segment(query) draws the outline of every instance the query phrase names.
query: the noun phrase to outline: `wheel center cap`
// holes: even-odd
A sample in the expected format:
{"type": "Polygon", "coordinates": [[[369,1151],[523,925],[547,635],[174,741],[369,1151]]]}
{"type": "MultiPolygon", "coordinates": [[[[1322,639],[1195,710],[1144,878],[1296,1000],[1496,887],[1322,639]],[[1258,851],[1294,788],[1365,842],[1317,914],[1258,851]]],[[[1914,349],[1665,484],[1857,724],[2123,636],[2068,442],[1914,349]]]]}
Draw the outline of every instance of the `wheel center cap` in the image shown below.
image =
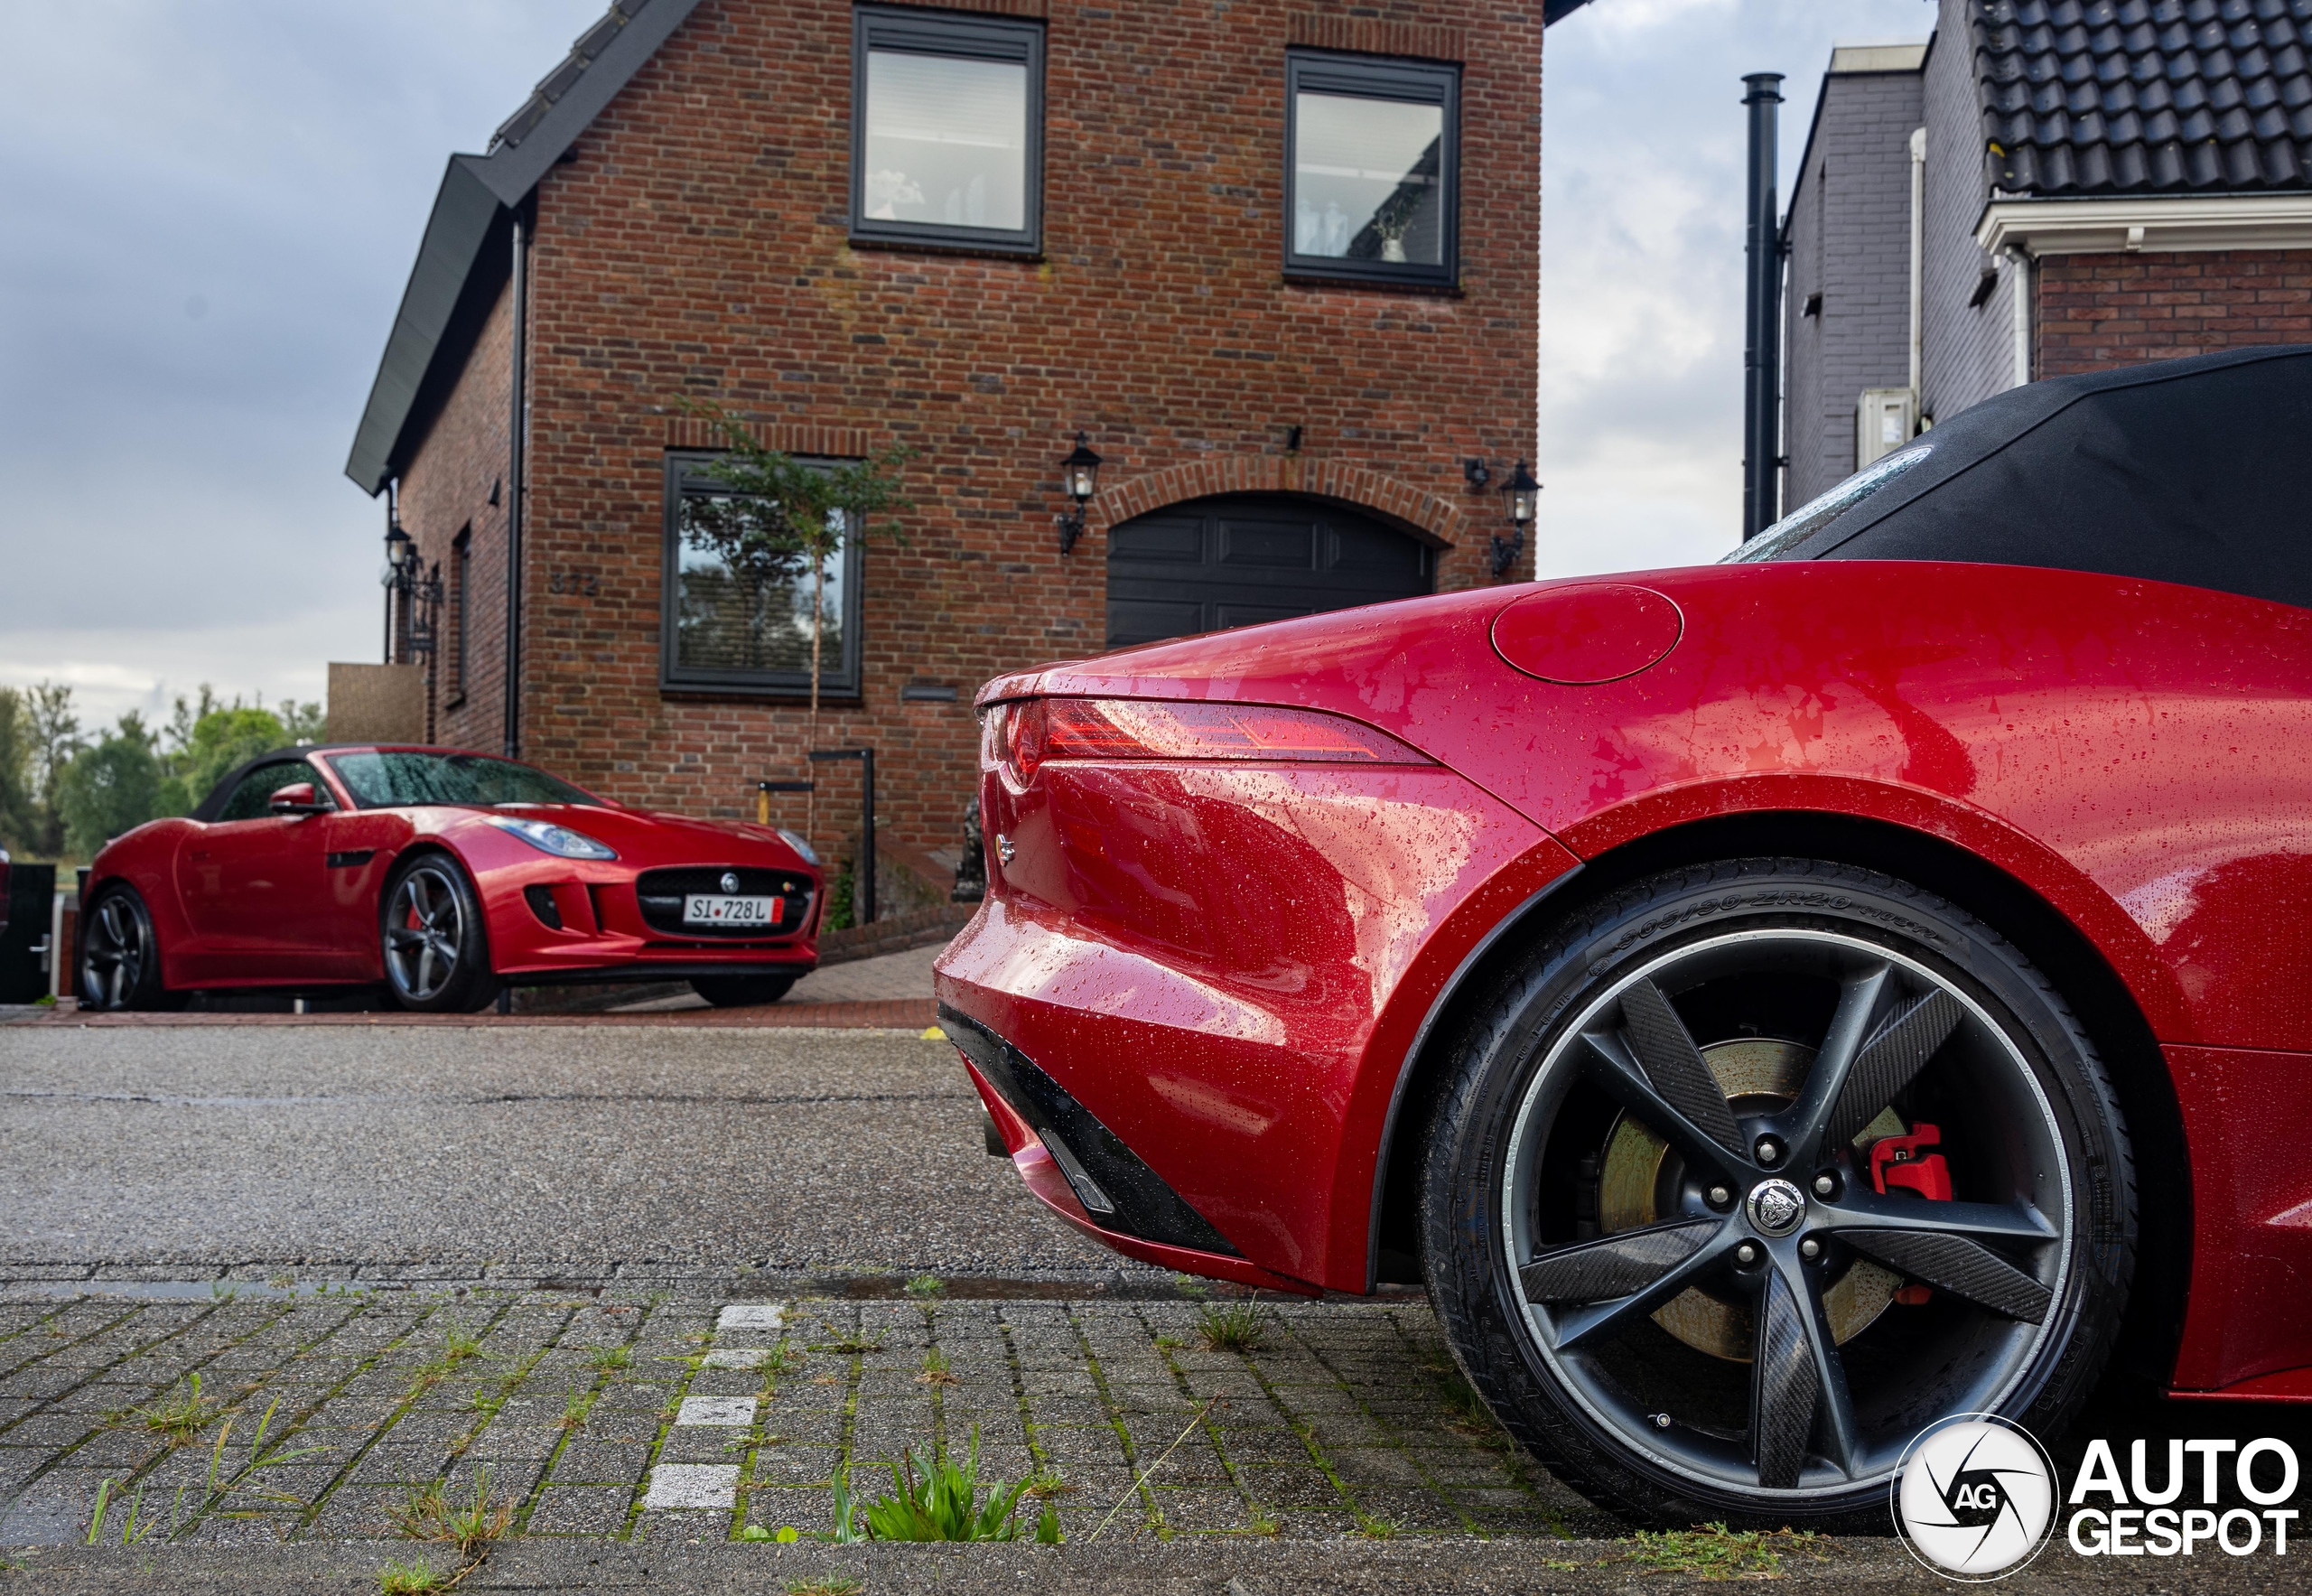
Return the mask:
{"type": "Polygon", "coordinates": [[[1793,1182],[1780,1179],[1767,1179],[1753,1189],[1747,1199],[1748,1214],[1755,1227],[1765,1234],[1777,1237],[1788,1234],[1799,1225],[1807,1205],[1804,1195],[1793,1182]]]}

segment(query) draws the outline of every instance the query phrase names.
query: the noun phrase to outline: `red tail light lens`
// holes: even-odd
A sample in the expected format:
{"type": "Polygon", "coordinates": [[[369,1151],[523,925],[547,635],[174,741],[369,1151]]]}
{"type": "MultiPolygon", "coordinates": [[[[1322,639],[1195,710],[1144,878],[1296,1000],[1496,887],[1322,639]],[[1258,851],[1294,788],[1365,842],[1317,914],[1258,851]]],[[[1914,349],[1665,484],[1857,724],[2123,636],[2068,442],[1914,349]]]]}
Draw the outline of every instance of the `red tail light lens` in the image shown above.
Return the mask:
{"type": "Polygon", "coordinates": [[[1045,760],[1291,761],[1362,764],[1427,764],[1434,762],[1406,744],[1367,726],[1329,714],[1271,706],[1228,704],[1061,698],[1017,702],[994,706],[988,718],[987,752],[1020,782],[1029,781],[1045,760]]]}

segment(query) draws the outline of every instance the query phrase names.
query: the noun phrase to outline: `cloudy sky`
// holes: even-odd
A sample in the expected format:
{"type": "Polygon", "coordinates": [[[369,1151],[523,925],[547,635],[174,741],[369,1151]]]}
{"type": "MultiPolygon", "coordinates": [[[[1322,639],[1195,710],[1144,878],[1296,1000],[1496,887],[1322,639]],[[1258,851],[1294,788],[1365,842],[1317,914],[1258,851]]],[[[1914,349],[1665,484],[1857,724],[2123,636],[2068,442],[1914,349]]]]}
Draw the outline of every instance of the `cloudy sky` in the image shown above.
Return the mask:
{"type": "MultiPolygon", "coordinates": [[[[71,682],[90,722],[135,707],[152,714],[206,680],[232,694],[319,698],[328,659],[378,657],[381,510],[341,476],[344,456],[448,152],[476,149],[603,6],[603,0],[79,0],[15,14],[0,70],[0,678],[71,682]]],[[[1785,188],[1832,42],[1924,37],[1933,20],[1928,0],[1600,0],[1550,32],[1546,66],[1541,441],[1545,574],[1713,558],[1734,540],[1739,499],[1743,132],[1739,75],[1756,70],[1790,73],[1784,126],[1785,188]]]]}

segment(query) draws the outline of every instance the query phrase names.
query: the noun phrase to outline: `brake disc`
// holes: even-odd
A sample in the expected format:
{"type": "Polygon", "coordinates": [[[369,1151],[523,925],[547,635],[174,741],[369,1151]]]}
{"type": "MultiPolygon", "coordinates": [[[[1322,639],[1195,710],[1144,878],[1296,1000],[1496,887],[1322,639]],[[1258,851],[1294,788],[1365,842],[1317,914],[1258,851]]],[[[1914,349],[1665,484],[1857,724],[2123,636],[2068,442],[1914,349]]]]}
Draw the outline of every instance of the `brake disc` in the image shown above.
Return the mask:
{"type": "MultiPolygon", "coordinates": [[[[1622,1114],[1608,1133],[1600,1165],[1597,1217],[1601,1236],[1640,1227],[1679,1211],[1676,1196],[1684,1176],[1683,1162],[1644,1125],[1622,1114]]],[[[1713,1043],[1700,1050],[1737,1115],[1772,1114],[1788,1106],[1803,1087],[1814,1050],[1796,1042],[1767,1038],[1743,1038],[1713,1043]]],[[[1745,1363],[1753,1360],[1754,1330],[1748,1305],[1692,1286],[1652,1314],[1655,1322],[1683,1343],[1713,1357],[1745,1363]]],[[[1836,1341],[1843,1344],[1866,1329],[1890,1305],[1904,1278],[1868,1260],[1851,1257],[1824,1294],[1823,1306],[1836,1341]]],[[[1885,1137],[1908,1134],[1906,1124],[1889,1107],[1853,1138],[1859,1169],[1869,1169],[1869,1147],[1885,1137]]]]}

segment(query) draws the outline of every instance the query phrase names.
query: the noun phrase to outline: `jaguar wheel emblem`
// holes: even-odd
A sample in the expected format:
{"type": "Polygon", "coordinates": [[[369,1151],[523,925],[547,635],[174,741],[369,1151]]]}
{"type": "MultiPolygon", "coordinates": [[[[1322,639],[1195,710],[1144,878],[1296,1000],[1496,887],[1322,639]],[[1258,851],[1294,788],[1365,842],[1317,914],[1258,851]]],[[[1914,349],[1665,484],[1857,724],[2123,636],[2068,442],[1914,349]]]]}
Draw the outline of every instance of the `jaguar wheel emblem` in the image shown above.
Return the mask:
{"type": "Polygon", "coordinates": [[[1770,1179],[1755,1187],[1747,1199],[1750,1217],[1757,1230],[1770,1236],[1784,1236],[1796,1227],[1806,1209],[1805,1199],[1795,1185],[1786,1180],[1770,1179]]]}

